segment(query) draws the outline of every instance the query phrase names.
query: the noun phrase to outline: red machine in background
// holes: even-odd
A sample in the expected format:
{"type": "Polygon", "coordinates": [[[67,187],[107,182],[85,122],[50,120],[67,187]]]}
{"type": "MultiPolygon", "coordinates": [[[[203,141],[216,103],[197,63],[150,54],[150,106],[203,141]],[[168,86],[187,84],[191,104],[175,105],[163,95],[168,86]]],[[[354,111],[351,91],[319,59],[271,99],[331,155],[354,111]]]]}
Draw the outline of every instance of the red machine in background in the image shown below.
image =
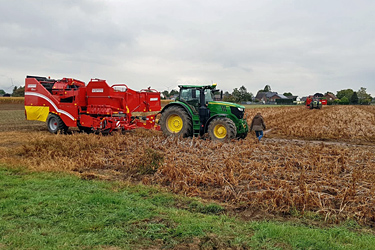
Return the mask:
{"type": "Polygon", "coordinates": [[[321,109],[322,107],[322,105],[327,105],[327,101],[326,99],[322,99],[321,97],[314,95],[315,96],[311,96],[307,97],[306,102],[306,107],[310,109],[321,109]]]}
{"type": "Polygon", "coordinates": [[[124,84],[108,85],[105,80],[97,79],[93,79],[85,86],[84,82],[75,79],[65,78],[58,80],[35,76],[27,76],[25,80],[25,114],[27,120],[37,120],[47,122],[47,127],[51,133],[66,132],[69,127],[78,127],[81,131],[90,132],[97,132],[108,133],[114,130],[128,130],[140,127],[148,129],[161,129],[156,123],[155,115],[161,110],[160,92],[149,88],[138,91],[131,90],[124,84]]]}

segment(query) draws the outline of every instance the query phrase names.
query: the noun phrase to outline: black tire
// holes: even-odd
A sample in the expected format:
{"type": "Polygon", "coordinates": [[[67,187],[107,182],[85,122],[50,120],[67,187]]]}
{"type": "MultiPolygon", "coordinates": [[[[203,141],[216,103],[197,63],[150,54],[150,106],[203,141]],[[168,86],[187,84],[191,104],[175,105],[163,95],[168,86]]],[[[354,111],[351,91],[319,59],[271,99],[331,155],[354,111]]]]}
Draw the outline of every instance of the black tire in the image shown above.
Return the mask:
{"type": "Polygon", "coordinates": [[[165,135],[169,136],[174,135],[185,137],[193,136],[192,135],[192,123],[191,119],[188,114],[182,107],[176,106],[172,106],[165,109],[161,115],[160,121],[161,129],[165,135]]]}
{"type": "Polygon", "coordinates": [[[208,127],[208,133],[211,140],[222,141],[230,140],[231,139],[235,138],[237,131],[236,127],[234,123],[231,119],[224,117],[218,117],[213,119],[210,123],[208,127]]]}
{"type": "Polygon", "coordinates": [[[91,127],[85,127],[81,125],[78,123],[77,125],[80,132],[82,133],[86,133],[88,134],[93,133],[93,131],[91,127]]]}
{"type": "Polygon", "coordinates": [[[47,127],[50,133],[57,134],[58,132],[62,133],[66,133],[68,129],[68,128],[64,123],[61,118],[57,115],[53,114],[50,113],[47,119],[47,127]]]}
{"type": "Polygon", "coordinates": [[[249,132],[247,132],[237,135],[237,138],[240,139],[245,139],[247,137],[248,133],[249,132]]]}

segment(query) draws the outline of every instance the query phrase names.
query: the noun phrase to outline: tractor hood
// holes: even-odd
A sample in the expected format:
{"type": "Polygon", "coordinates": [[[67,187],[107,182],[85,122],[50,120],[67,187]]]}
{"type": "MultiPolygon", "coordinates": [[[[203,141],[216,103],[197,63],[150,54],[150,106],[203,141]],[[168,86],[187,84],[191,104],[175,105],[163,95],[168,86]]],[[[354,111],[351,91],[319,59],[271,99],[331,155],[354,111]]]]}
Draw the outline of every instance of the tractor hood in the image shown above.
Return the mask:
{"type": "Polygon", "coordinates": [[[240,108],[245,109],[245,107],[241,105],[234,103],[229,102],[217,101],[212,101],[208,102],[209,105],[213,105],[228,106],[240,108]]]}

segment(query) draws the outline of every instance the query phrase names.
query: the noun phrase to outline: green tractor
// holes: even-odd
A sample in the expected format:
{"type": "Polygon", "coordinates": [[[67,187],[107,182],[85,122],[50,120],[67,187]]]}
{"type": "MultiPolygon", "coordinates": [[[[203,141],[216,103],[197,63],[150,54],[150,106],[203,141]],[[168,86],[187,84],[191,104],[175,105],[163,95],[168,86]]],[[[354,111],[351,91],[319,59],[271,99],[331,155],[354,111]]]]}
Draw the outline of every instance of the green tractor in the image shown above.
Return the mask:
{"type": "Polygon", "coordinates": [[[159,123],[164,134],[167,135],[178,135],[183,137],[202,136],[207,133],[211,140],[215,140],[222,141],[236,138],[243,139],[247,136],[248,130],[248,125],[244,117],[245,110],[244,106],[233,103],[218,101],[214,101],[214,94],[220,91],[216,89],[216,84],[211,85],[196,86],[192,85],[179,85],[180,90],[179,95],[176,101],[170,103],[162,109],[159,123]]]}
{"type": "Polygon", "coordinates": [[[322,107],[322,102],[318,99],[314,99],[310,102],[309,107],[309,109],[321,109],[322,107]]]}

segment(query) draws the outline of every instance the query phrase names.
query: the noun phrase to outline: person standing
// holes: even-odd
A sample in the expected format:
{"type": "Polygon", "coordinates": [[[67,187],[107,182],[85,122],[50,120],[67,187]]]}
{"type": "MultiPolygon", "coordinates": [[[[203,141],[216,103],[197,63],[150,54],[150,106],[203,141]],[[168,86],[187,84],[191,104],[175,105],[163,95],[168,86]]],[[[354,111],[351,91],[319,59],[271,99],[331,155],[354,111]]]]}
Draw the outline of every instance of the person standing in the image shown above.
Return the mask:
{"type": "Polygon", "coordinates": [[[254,117],[251,124],[250,129],[250,131],[254,130],[259,141],[260,141],[263,136],[263,130],[267,129],[266,128],[266,124],[265,126],[264,120],[260,112],[258,112],[254,117]]]}

